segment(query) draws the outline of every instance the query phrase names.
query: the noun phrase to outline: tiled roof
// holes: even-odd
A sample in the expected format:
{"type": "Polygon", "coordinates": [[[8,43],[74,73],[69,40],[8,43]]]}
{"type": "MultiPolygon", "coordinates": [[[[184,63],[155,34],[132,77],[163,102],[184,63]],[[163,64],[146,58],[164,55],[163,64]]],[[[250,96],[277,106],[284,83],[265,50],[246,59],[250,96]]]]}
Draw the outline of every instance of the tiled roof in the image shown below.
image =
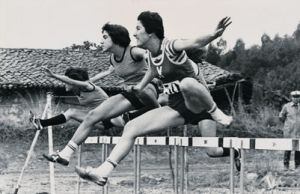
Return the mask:
{"type": "MultiPolygon", "coordinates": [[[[43,72],[41,67],[47,67],[55,73],[64,74],[67,67],[83,67],[87,68],[90,76],[91,77],[100,72],[108,68],[109,64],[109,54],[92,51],[59,50],[41,49],[12,49],[0,48],[0,88],[12,89],[15,88],[26,88],[30,87],[47,88],[65,87],[60,81],[47,77],[43,72]]],[[[218,86],[223,84],[223,83],[235,81],[242,78],[236,74],[231,73],[213,65],[206,63],[202,65],[205,78],[209,81],[216,81],[218,86]]],[[[103,87],[116,87],[118,82],[122,80],[114,75],[109,75],[96,84],[103,87]]]]}

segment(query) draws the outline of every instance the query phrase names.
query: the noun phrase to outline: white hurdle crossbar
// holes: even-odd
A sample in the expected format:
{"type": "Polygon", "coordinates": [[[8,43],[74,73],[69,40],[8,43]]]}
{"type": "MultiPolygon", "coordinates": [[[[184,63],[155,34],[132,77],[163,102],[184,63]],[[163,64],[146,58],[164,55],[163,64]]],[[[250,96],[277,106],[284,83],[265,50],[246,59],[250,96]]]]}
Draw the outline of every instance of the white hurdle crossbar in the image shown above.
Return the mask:
{"type": "MultiPolygon", "coordinates": [[[[166,137],[159,136],[155,137],[138,137],[135,141],[135,145],[148,145],[171,146],[175,146],[175,152],[177,153],[178,146],[183,147],[216,147],[230,148],[231,167],[230,182],[230,193],[234,193],[233,166],[234,164],[233,159],[234,155],[233,148],[240,149],[241,151],[241,161],[240,184],[240,193],[244,193],[244,174],[245,154],[244,150],[269,150],[280,151],[284,150],[291,151],[300,151],[300,139],[276,138],[248,138],[226,137],[222,138],[216,137],[188,137],[174,136],[166,137]]],[[[120,137],[102,136],[96,136],[92,137],[88,137],[85,142],[85,144],[115,144],[119,141],[120,137]]],[[[136,178],[140,176],[140,168],[135,172],[135,189],[134,193],[139,193],[140,186],[139,182],[136,178]]],[[[175,193],[178,193],[178,186],[177,182],[179,177],[175,176],[175,193]]],[[[178,164],[176,159],[175,164],[177,171],[178,164]]],[[[183,193],[185,189],[181,189],[181,193],[183,193]]],[[[177,176],[178,171],[174,172],[177,176]]],[[[137,167],[137,163],[133,166],[137,167]]],[[[139,159],[138,163],[140,163],[140,157],[139,159]]]]}

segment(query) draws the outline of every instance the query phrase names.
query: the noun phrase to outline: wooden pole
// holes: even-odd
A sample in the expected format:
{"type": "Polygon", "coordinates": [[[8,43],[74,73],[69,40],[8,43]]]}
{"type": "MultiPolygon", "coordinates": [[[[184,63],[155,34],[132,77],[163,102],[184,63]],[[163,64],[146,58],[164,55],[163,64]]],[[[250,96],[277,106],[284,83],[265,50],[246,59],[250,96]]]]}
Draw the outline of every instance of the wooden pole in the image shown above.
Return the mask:
{"type": "MultiPolygon", "coordinates": [[[[49,162],[50,180],[50,192],[51,194],[55,194],[55,187],[54,170],[54,164],[53,162],[49,162]]],[[[52,126],[48,126],[48,139],[49,153],[52,154],[53,154],[53,139],[52,126]]],[[[47,104],[49,105],[48,108],[48,112],[47,117],[50,118],[52,117],[52,93],[47,93],[47,104]]]]}

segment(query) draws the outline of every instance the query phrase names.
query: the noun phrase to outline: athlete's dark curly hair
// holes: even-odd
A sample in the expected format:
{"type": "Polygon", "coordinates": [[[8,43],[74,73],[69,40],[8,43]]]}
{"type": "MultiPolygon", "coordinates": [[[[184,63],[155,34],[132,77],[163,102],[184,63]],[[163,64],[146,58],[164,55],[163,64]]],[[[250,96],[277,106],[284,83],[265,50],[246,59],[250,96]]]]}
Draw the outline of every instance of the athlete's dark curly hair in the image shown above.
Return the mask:
{"type": "Polygon", "coordinates": [[[148,34],[153,33],[160,39],[163,39],[164,37],[164,29],[163,22],[161,17],[157,12],[145,11],[141,13],[140,13],[137,19],[141,22],[145,29],[145,30],[148,34]]]}
{"type": "Polygon", "coordinates": [[[88,74],[87,69],[83,68],[78,68],[80,67],[76,68],[70,67],[66,70],[65,75],[65,76],[69,77],[69,78],[80,81],[85,81],[89,80],[89,78],[88,74]]]}
{"type": "Polygon", "coordinates": [[[123,47],[127,47],[129,45],[131,41],[129,36],[129,32],[128,31],[124,26],[115,24],[106,23],[102,28],[102,32],[105,31],[108,33],[111,38],[113,43],[123,47]]]}

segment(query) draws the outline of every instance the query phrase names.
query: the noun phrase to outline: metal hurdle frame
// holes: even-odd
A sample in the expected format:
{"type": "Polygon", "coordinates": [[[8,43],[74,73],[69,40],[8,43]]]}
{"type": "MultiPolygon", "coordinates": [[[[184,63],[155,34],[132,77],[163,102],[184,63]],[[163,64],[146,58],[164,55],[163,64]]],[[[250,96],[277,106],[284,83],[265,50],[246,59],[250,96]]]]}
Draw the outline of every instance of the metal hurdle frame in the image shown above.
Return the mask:
{"type": "MultiPolygon", "coordinates": [[[[282,151],[284,150],[299,151],[300,149],[299,139],[277,138],[248,138],[226,137],[222,138],[214,137],[189,137],[172,136],[168,137],[138,137],[135,142],[134,151],[134,175],[135,179],[134,184],[134,193],[140,193],[140,170],[141,172],[140,164],[141,166],[140,147],[142,145],[147,145],[174,146],[175,160],[175,184],[174,193],[179,194],[178,185],[178,150],[179,146],[182,150],[181,155],[181,176],[180,193],[188,193],[187,184],[188,183],[183,184],[184,180],[187,182],[187,174],[185,170],[187,162],[185,149],[188,147],[204,147],[202,148],[211,147],[219,147],[230,148],[230,193],[234,194],[234,188],[235,190],[234,181],[234,149],[240,149],[241,155],[241,165],[239,189],[240,193],[244,193],[244,182],[245,160],[245,150],[251,150],[249,149],[260,150],[267,150],[282,151]]],[[[101,145],[116,144],[120,137],[98,136],[93,137],[88,137],[85,142],[85,144],[103,144],[101,145]]]]}

